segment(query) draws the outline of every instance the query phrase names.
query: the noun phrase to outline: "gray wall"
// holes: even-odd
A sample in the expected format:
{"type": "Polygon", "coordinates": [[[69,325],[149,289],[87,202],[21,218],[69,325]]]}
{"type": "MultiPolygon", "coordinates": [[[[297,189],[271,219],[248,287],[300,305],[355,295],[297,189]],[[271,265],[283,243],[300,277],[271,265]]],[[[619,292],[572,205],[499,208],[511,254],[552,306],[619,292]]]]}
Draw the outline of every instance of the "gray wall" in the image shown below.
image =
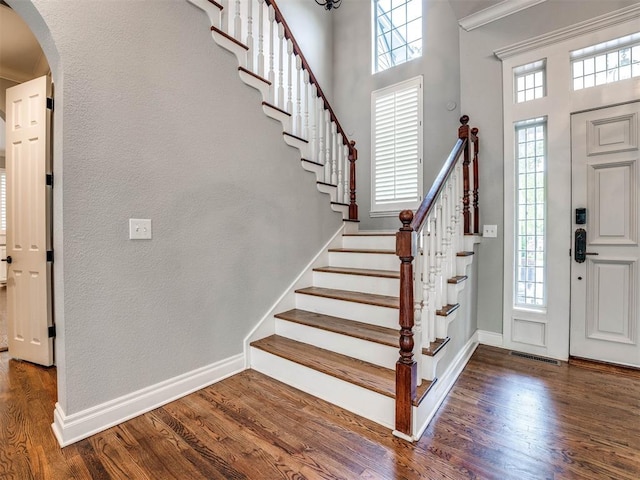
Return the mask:
{"type": "Polygon", "coordinates": [[[456,141],[460,114],[459,107],[450,112],[445,108],[448,102],[460,103],[458,30],[457,21],[447,0],[423,0],[423,57],[372,76],[371,0],[345,0],[334,18],[334,84],[335,110],[344,129],[357,143],[359,158],[357,165],[357,198],[362,229],[397,229],[401,225],[397,216],[384,218],[369,218],[371,200],[371,116],[370,112],[371,92],[421,74],[424,76],[424,185],[426,190],[430,186],[456,141]]]}
{"type": "Polygon", "coordinates": [[[473,124],[479,126],[481,139],[480,170],[481,179],[480,188],[481,224],[498,224],[498,239],[486,239],[480,246],[478,258],[479,287],[478,294],[478,329],[502,333],[502,294],[504,225],[503,218],[503,136],[502,74],[501,63],[493,54],[494,50],[639,2],[618,0],[548,0],[543,3],[493,23],[468,32],[460,29],[461,111],[471,116],[473,124]]]}
{"type": "Polygon", "coordinates": [[[242,339],[341,224],[340,216],[330,211],[328,197],[315,191],[315,176],[300,169],[298,153],[283,144],[280,125],[262,114],[259,94],[239,81],[235,57],[212,42],[206,15],[183,0],[126,1],[36,0],[32,3],[8,1],[31,26],[49,59],[56,88],[54,159],[57,186],[54,190],[55,305],[59,351],[59,401],[68,415],[242,352],[242,339]],[[128,240],[128,218],[152,218],[153,240],[136,242],[128,240]]]}

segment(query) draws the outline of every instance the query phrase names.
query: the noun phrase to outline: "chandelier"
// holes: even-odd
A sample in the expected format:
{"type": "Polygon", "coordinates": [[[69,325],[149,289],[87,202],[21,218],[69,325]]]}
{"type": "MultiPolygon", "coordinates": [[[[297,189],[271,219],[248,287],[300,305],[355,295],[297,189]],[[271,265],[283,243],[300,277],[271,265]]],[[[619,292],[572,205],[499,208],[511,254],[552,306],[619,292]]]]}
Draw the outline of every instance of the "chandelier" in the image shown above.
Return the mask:
{"type": "Polygon", "coordinates": [[[315,0],[318,5],[324,6],[326,10],[336,9],[340,7],[342,0],[315,0]]]}

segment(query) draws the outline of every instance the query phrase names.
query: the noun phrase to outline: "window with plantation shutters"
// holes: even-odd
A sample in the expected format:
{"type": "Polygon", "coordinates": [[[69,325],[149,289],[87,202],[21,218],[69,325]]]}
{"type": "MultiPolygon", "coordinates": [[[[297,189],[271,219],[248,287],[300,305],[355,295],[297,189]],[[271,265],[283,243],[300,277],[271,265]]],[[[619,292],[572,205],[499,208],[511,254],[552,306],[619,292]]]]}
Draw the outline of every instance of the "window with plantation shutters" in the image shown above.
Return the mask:
{"type": "Polygon", "coordinates": [[[394,214],[404,209],[416,209],[422,196],[422,76],[376,91],[372,93],[372,216],[384,214],[394,214]]]}

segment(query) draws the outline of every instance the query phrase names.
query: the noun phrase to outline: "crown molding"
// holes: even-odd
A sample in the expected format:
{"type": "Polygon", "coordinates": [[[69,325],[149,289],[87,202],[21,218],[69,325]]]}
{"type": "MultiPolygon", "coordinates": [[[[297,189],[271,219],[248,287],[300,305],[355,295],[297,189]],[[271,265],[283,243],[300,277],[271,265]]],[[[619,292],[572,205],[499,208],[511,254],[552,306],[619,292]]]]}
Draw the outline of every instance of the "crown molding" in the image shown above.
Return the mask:
{"type": "Polygon", "coordinates": [[[638,3],[576,24],[553,31],[494,51],[494,55],[502,60],[525,52],[561,42],[576,37],[620,24],[640,17],[640,3],[638,3]]]}
{"type": "Polygon", "coordinates": [[[541,3],[547,0],[504,0],[502,2],[467,16],[459,20],[459,25],[466,31],[470,31],[525,9],[541,3]]]}

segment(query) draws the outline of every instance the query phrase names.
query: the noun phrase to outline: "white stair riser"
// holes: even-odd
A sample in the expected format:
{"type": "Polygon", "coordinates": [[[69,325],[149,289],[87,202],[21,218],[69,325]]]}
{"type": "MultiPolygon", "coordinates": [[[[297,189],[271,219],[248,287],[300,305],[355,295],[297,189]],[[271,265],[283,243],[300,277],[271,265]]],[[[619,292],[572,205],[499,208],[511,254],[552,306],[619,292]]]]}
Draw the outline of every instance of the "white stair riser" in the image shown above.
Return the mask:
{"type": "Polygon", "coordinates": [[[235,55],[237,59],[240,66],[246,67],[247,50],[242,47],[229,39],[223,35],[217,32],[212,30],[212,36],[215,42],[222,47],[231,52],[235,55]]]}
{"type": "Polygon", "coordinates": [[[296,307],[303,310],[369,323],[375,325],[391,328],[399,328],[399,313],[398,309],[382,307],[315,296],[296,293],[296,307]]]}
{"type": "Polygon", "coordinates": [[[301,342],[309,344],[337,353],[355,358],[387,368],[394,369],[399,356],[397,347],[392,347],[308,326],[276,318],[276,334],[285,337],[301,342]]]}
{"type": "Polygon", "coordinates": [[[464,289],[465,283],[464,281],[457,284],[451,284],[447,283],[447,304],[454,304],[458,303],[458,296],[460,292],[464,289]]]}
{"type": "Polygon", "coordinates": [[[209,18],[211,24],[219,28],[220,28],[221,24],[221,14],[222,10],[207,0],[187,0],[191,3],[206,12],[209,18]]]}
{"type": "Polygon", "coordinates": [[[261,93],[263,100],[267,101],[268,97],[269,99],[270,86],[257,78],[251,75],[244,71],[239,70],[239,75],[242,81],[246,84],[256,89],[261,93]]]}
{"type": "Polygon", "coordinates": [[[314,286],[319,287],[336,289],[391,296],[399,296],[399,280],[391,278],[371,277],[367,276],[321,272],[313,272],[313,278],[314,286]]]}
{"type": "Polygon", "coordinates": [[[352,253],[354,252],[329,252],[329,260],[330,266],[334,266],[354,268],[376,269],[383,270],[399,271],[400,265],[399,259],[396,255],[390,254],[352,253]]]}
{"type": "Polygon", "coordinates": [[[395,250],[395,236],[383,236],[361,235],[354,236],[349,235],[343,236],[342,243],[344,248],[365,249],[378,249],[395,250]]]}
{"type": "Polygon", "coordinates": [[[389,428],[393,428],[394,423],[395,401],[391,398],[338,379],[320,372],[252,347],[251,352],[251,366],[255,370],[331,403],[376,422],[389,428]]]}
{"type": "Polygon", "coordinates": [[[348,213],[349,209],[348,205],[336,204],[331,204],[331,208],[333,211],[341,213],[343,219],[348,218],[348,213]]]}
{"type": "Polygon", "coordinates": [[[466,275],[466,270],[468,266],[472,264],[473,260],[473,255],[469,255],[471,256],[457,257],[456,258],[456,275],[466,275]]]}
{"type": "Polygon", "coordinates": [[[454,321],[457,315],[458,311],[457,310],[447,316],[436,315],[436,336],[439,338],[445,338],[449,335],[447,335],[449,325],[454,321]]]}

